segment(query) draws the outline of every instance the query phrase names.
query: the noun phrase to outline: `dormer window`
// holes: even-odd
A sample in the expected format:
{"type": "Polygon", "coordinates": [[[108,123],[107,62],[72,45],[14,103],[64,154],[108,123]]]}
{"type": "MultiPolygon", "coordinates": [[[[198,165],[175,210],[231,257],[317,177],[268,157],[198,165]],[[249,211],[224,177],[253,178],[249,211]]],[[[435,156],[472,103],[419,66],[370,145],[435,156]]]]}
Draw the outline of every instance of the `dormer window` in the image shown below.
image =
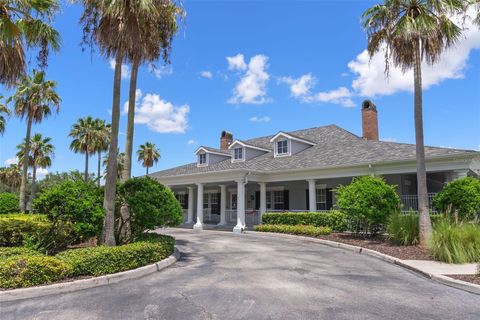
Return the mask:
{"type": "Polygon", "coordinates": [[[240,161],[244,159],[243,152],[243,148],[235,148],[234,151],[234,160],[236,161],[240,161]]]}
{"type": "Polygon", "coordinates": [[[198,157],[198,164],[201,165],[206,165],[207,163],[207,154],[205,153],[201,154],[199,154],[198,157]]]}
{"type": "Polygon", "coordinates": [[[288,145],[288,140],[284,139],[286,140],[283,140],[277,141],[277,155],[285,155],[289,154],[288,145]]]}

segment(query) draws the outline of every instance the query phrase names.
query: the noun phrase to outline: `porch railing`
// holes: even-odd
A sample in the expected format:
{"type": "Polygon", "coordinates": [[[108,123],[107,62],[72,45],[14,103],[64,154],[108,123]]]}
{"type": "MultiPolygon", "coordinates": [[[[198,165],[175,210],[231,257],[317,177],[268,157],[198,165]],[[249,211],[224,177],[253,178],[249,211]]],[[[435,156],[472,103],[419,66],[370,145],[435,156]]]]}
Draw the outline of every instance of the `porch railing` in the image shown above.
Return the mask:
{"type": "MultiPolygon", "coordinates": [[[[401,195],[402,210],[403,212],[414,211],[418,211],[418,196],[416,195],[401,195]]],[[[428,193],[428,199],[429,209],[430,207],[432,212],[436,212],[435,208],[433,206],[433,198],[435,197],[436,193],[428,193]]]]}

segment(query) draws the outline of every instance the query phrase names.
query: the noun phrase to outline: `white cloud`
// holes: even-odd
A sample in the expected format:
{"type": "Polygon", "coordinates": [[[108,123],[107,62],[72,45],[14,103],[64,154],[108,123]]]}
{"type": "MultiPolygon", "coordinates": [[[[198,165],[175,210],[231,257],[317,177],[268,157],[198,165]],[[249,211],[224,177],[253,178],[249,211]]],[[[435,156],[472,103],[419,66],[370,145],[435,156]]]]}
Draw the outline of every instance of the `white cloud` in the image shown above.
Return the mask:
{"type": "MultiPolygon", "coordinates": [[[[360,95],[370,97],[384,95],[390,95],[400,91],[413,91],[413,71],[409,70],[404,74],[401,69],[392,66],[390,69],[390,76],[387,80],[384,73],[385,65],[384,52],[380,52],[376,54],[370,59],[366,50],[365,50],[352,61],[348,64],[349,70],[357,76],[352,83],[352,88],[360,95]]],[[[463,78],[470,52],[475,49],[480,49],[480,30],[471,21],[467,19],[464,25],[466,29],[463,36],[454,47],[446,51],[438,62],[432,66],[423,63],[422,68],[422,80],[423,88],[427,89],[448,79],[458,79],[463,78]]]]}
{"type": "Polygon", "coordinates": [[[5,159],[5,163],[4,161],[5,165],[9,166],[13,164],[17,164],[19,163],[19,159],[17,157],[13,157],[11,158],[10,158],[6,160],[5,159]]]}
{"type": "Polygon", "coordinates": [[[259,123],[265,123],[270,122],[271,118],[267,116],[261,117],[254,116],[249,119],[250,122],[259,123]]]}
{"type": "Polygon", "coordinates": [[[268,58],[264,55],[256,55],[249,60],[248,67],[245,63],[243,55],[239,54],[236,56],[227,58],[229,65],[229,69],[245,71],[236,85],[233,91],[233,95],[228,102],[235,104],[241,103],[246,104],[263,104],[269,101],[266,91],[266,86],[270,76],[266,71],[268,58]]]}
{"type": "MultiPolygon", "coordinates": [[[[188,114],[190,110],[189,106],[186,104],[180,106],[176,106],[169,102],[161,99],[160,95],[150,93],[143,95],[141,90],[137,88],[136,95],[135,123],[144,124],[152,130],[161,133],[184,133],[188,125],[188,114]]],[[[123,114],[128,110],[128,101],[124,105],[123,114]]]]}
{"type": "Polygon", "coordinates": [[[231,70],[246,70],[247,68],[247,66],[244,59],[244,55],[242,54],[237,54],[237,55],[230,57],[226,57],[226,58],[228,62],[228,69],[231,70]]]}
{"type": "Polygon", "coordinates": [[[42,178],[46,176],[49,172],[48,169],[44,168],[38,168],[36,172],[38,178],[42,178]]]}
{"type": "Polygon", "coordinates": [[[189,145],[193,145],[197,144],[197,141],[192,139],[191,139],[187,141],[188,146],[189,145]]]}
{"type": "Polygon", "coordinates": [[[313,87],[316,82],[315,78],[309,73],[304,75],[297,79],[290,77],[284,77],[280,78],[280,82],[287,83],[290,87],[291,96],[303,100],[309,96],[313,87]]]}
{"type": "MultiPolygon", "coordinates": [[[[122,79],[128,79],[130,76],[130,70],[127,64],[122,64],[121,73],[122,71],[122,79]]],[[[114,59],[110,59],[109,61],[109,65],[111,70],[115,70],[115,67],[116,63],[114,59]]]]}
{"type": "Polygon", "coordinates": [[[201,77],[208,79],[212,79],[213,77],[213,75],[211,71],[201,71],[200,74],[201,77]]]}
{"type": "Polygon", "coordinates": [[[149,72],[153,73],[154,74],[156,78],[160,79],[165,76],[167,76],[173,74],[173,69],[171,65],[163,65],[159,67],[155,66],[154,64],[150,64],[148,67],[149,72]]]}
{"type": "Polygon", "coordinates": [[[351,98],[353,94],[350,90],[345,87],[340,87],[334,90],[324,92],[320,92],[313,94],[311,91],[317,80],[310,74],[306,74],[297,79],[290,77],[284,77],[280,78],[280,81],[289,85],[291,96],[305,103],[313,103],[317,102],[339,104],[346,107],[351,107],[355,106],[351,98]]]}

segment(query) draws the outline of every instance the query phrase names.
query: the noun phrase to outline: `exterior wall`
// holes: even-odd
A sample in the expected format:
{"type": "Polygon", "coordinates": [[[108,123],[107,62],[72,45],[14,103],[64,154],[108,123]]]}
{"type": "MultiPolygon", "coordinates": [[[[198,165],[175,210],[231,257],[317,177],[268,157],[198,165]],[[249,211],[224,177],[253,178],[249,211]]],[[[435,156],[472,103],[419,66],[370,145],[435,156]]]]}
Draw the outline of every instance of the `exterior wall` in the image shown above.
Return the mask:
{"type": "Polygon", "coordinates": [[[297,141],[291,140],[291,154],[293,155],[302,151],[310,147],[312,146],[307,144],[301,143],[297,141]]]}
{"type": "Polygon", "coordinates": [[[258,150],[249,148],[244,148],[245,158],[246,162],[247,161],[251,159],[259,156],[265,154],[265,152],[263,151],[258,150]]]}
{"type": "Polygon", "coordinates": [[[207,162],[209,165],[223,161],[227,159],[229,157],[225,156],[222,156],[214,154],[208,153],[208,162],[207,162]]]}

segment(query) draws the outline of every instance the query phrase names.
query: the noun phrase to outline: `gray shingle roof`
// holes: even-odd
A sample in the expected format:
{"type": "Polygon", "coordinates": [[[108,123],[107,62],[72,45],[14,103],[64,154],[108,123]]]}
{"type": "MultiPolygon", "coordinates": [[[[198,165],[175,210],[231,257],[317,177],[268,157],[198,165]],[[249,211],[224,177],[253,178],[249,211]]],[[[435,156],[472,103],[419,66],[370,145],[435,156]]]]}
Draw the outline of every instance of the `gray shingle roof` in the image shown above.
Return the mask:
{"type": "Polygon", "coordinates": [[[224,150],[216,148],[208,147],[204,146],[200,146],[198,149],[202,148],[208,151],[216,153],[224,154],[228,156],[232,155],[231,154],[228,150],[224,150]]]}
{"type": "MultiPolygon", "coordinates": [[[[153,173],[152,175],[158,177],[167,177],[180,175],[224,171],[231,171],[243,169],[265,173],[284,170],[334,167],[411,160],[415,160],[415,145],[402,143],[379,141],[366,141],[354,134],[335,125],[325,126],[295,131],[286,133],[317,143],[317,144],[291,156],[274,158],[272,151],[247,161],[232,163],[230,159],[203,167],[197,167],[197,162],[153,173]]],[[[476,151],[434,147],[425,147],[425,154],[427,159],[437,157],[469,153],[476,153],[476,151]]],[[[274,135],[242,141],[248,144],[268,149],[273,149],[270,140],[274,135]]]]}

